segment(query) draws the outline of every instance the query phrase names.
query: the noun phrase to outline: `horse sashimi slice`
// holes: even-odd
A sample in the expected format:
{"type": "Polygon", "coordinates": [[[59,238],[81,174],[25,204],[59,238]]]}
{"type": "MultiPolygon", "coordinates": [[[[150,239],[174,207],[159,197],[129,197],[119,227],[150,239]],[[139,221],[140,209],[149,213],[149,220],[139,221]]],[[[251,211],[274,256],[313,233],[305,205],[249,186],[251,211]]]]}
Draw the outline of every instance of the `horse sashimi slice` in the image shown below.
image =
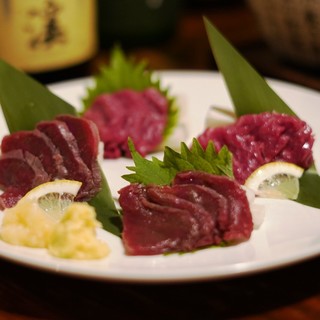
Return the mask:
{"type": "MultiPolygon", "coordinates": [[[[213,215],[202,206],[200,202],[207,201],[202,198],[208,198],[208,194],[201,186],[191,185],[178,185],[173,187],[167,186],[147,186],[147,195],[149,200],[160,205],[189,211],[199,223],[199,238],[195,240],[193,245],[194,249],[200,247],[211,245],[214,243],[217,244],[221,242],[221,237],[214,237],[217,232],[216,225],[213,215]],[[201,198],[201,201],[197,200],[201,198]]],[[[213,200],[210,196],[210,200],[213,200]]]]}
{"type": "Polygon", "coordinates": [[[43,183],[50,181],[50,178],[44,169],[39,159],[27,151],[19,150],[13,150],[1,155],[0,164],[0,188],[5,191],[1,195],[1,206],[15,205],[20,198],[29,190],[43,183]]]}
{"type": "Polygon", "coordinates": [[[148,199],[146,187],[139,184],[132,184],[119,190],[119,202],[123,210],[123,232],[122,237],[127,255],[151,255],[177,251],[188,251],[193,249],[195,240],[199,238],[199,223],[192,213],[185,209],[174,208],[157,204],[148,199]]]}
{"type": "Polygon", "coordinates": [[[34,130],[30,131],[18,131],[4,137],[1,143],[1,150],[3,154],[15,150],[19,150],[27,151],[37,157],[38,157],[41,162],[43,167],[52,178],[57,178],[62,177],[66,175],[66,169],[63,164],[63,158],[49,138],[38,130],[34,130]]]}
{"type": "Polygon", "coordinates": [[[210,213],[214,222],[213,236],[213,240],[212,244],[217,244],[221,243],[222,239],[221,229],[228,219],[229,215],[228,210],[228,203],[225,197],[214,190],[210,188],[204,186],[198,185],[183,185],[182,183],[183,189],[178,188],[177,189],[178,185],[171,187],[180,191],[175,194],[181,198],[189,201],[200,206],[210,213]]]}
{"type": "Polygon", "coordinates": [[[24,189],[20,187],[8,187],[0,196],[0,210],[5,210],[6,208],[10,208],[16,205],[19,200],[28,192],[28,189],[24,189]]]}
{"type": "Polygon", "coordinates": [[[98,130],[96,125],[92,121],[82,118],[69,115],[61,115],[57,117],[56,116],[56,120],[64,122],[75,138],[77,142],[80,154],[85,163],[90,167],[93,161],[97,160],[98,152],[98,147],[100,139],[98,130]]]}
{"type": "Polygon", "coordinates": [[[167,122],[168,103],[165,97],[157,90],[150,88],[143,91],[137,91],[129,89],[124,89],[110,94],[108,93],[98,96],[88,110],[85,112],[84,117],[91,120],[97,124],[101,139],[104,143],[104,157],[107,158],[131,157],[127,142],[129,137],[133,140],[136,150],[143,156],[155,150],[162,142],[164,132],[167,122]]]}
{"type": "Polygon", "coordinates": [[[283,161],[293,163],[306,169],[312,165],[313,161],[312,149],[314,142],[314,137],[311,127],[305,122],[294,116],[272,112],[263,112],[265,113],[242,115],[234,124],[216,128],[208,128],[197,138],[204,149],[211,140],[219,151],[225,144],[233,155],[233,167],[234,175],[237,181],[243,184],[253,171],[264,164],[275,161],[283,161]]]}
{"type": "Polygon", "coordinates": [[[61,115],[57,117],[56,116],[56,120],[63,121],[71,132],[75,138],[79,149],[80,155],[82,159],[91,171],[94,181],[97,186],[101,185],[101,173],[97,158],[98,158],[99,146],[100,139],[98,130],[96,125],[92,121],[82,118],[69,115],[61,115]]]}
{"type": "Polygon", "coordinates": [[[227,199],[229,207],[229,215],[228,220],[220,221],[220,226],[223,233],[223,240],[229,242],[237,242],[247,240],[250,238],[253,227],[252,217],[247,197],[245,192],[239,183],[225,176],[219,176],[197,171],[189,171],[183,172],[177,174],[172,185],[189,184],[193,184],[202,185],[213,189],[224,196],[227,199]]]}
{"type": "Polygon", "coordinates": [[[63,155],[64,165],[67,170],[66,179],[76,180],[82,182],[82,185],[76,198],[78,200],[85,201],[92,198],[96,193],[99,188],[94,183],[93,179],[92,174],[88,167],[81,158],[78,146],[75,138],[64,122],[56,120],[51,121],[42,121],[37,125],[37,129],[44,133],[48,137],[49,137],[59,151],[63,155]]]}

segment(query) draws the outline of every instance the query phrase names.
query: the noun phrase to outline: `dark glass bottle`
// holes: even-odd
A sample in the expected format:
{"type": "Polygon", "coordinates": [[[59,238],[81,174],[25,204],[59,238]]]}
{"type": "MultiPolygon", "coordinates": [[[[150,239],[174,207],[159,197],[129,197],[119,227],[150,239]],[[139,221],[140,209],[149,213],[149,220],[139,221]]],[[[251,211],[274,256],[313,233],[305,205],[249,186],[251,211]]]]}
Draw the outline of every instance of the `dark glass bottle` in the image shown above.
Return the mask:
{"type": "Polygon", "coordinates": [[[26,1],[16,0],[0,0],[0,58],[19,68],[45,83],[53,82],[81,76],[87,71],[89,60],[95,55],[97,48],[96,15],[96,0],[30,0],[26,1]]]}

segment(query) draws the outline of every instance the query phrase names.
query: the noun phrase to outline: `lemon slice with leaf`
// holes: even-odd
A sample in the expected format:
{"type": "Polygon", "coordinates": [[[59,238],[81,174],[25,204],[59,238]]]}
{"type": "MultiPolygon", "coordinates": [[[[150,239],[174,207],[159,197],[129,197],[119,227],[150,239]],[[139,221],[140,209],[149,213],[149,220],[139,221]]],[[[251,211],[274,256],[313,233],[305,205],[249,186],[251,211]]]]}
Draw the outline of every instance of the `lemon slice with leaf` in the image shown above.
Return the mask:
{"type": "Polygon", "coordinates": [[[72,180],[56,180],[44,183],[34,188],[25,194],[25,196],[19,201],[36,201],[40,208],[42,208],[49,216],[55,220],[59,220],[61,217],[64,211],[74,200],[82,184],[81,182],[72,180]]]}
{"type": "Polygon", "coordinates": [[[254,191],[257,196],[267,198],[275,198],[290,199],[294,200],[297,199],[299,192],[299,178],[303,175],[304,169],[292,163],[284,162],[271,162],[257,168],[247,179],[245,182],[245,186],[254,191]]]}

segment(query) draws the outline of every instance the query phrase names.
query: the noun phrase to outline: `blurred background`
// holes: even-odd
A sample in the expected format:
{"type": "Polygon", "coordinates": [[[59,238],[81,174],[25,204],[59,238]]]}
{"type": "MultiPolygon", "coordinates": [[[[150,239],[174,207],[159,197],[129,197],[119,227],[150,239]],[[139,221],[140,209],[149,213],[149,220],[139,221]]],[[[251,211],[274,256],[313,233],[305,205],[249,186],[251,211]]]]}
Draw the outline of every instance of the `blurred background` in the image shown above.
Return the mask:
{"type": "Polygon", "coordinates": [[[320,90],[320,1],[316,0],[138,0],[32,0],[25,1],[15,0],[0,0],[0,57],[26,71],[43,83],[48,83],[95,74],[103,64],[108,63],[110,50],[115,44],[120,45],[127,54],[136,58],[146,60],[151,69],[162,70],[216,70],[216,66],[209,46],[203,23],[203,16],[207,16],[259,72],[266,76],[292,82],[320,90]],[[24,53],[22,48],[27,42],[29,52],[24,53]],[[14,51],[20,52],[20,56],[15,56],[14,51]],[[19,28],[24,32],[16,32],[19,28]]]}

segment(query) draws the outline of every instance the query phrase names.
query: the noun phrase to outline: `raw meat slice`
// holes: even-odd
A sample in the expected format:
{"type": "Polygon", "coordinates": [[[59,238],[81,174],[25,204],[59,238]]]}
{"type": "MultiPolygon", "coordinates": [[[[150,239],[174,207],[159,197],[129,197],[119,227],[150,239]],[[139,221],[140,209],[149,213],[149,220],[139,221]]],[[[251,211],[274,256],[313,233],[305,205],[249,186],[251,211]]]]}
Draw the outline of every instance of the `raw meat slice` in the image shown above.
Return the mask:
{"type": "Polygon", "coordinates": [[[66,115],[61,115],[57,117],[56,116],[56,120],[63,121],[68,127],[71,132],[75,138],[82,159],[91,171],[94,182],[96,186],[101,186],[101,175],[100,168],[98,162],[99,145],[100,139],[98,130],[96,125],[91,121],[83,118],[66,115]]]}
{"type": "Polygon", "coordinates": [[[44,169],[39,159],[27,151],[17,150],[13,150],[1,155],[0,164],[0,189],[5,191],[0,196],[0,209],[2,210],[6,207],[10,206],[11,207],[15,205],[22,196],[24,196],[27,191],[42,183],[50,181],[50,177],[44,169]]]}
{"type": "Polygon", "coordinates": [[[17,187],[21,186],[22,188],[29,187],[33,187],[41,183],[48,182],[50,178],[47,173],[44,169],[39,159],[30,153],[26,151],[18,150],[14,150],[1,155],[0,164],[0,188],[4,190],[9,187],[17,187]]]}
{"type": "Polygon", "coordinates": [[[27,151],[37,157],[38,157],[41,162],[43,167],[47,172],[51,178],[58,178],[66,176],[66,169],[63,165],[63,158],[49,138],[38,130],[33,130],[31,131],[19,131],[8,135],[4,137],[1,143],[1,150],[3,154],[15,150],[20,150],[27,151]]]}
{"type": "Polygon", "coordinates": [[[224,223],[220,222],[221,231],[223,232],[223,240],[230,242],[231,241],[237,242],[247,240],[250,238],[253,227],[252,217],[246,193],[236,181],[224,176],[218,176],[209,174],[204,172],[194,171],[190,171],[186,172],[182,172],[177,174],[172,185],[181,184],[191,184],[202,185],[213,189],[227,198],[229,209],[229,221],[224,223]]]}
{"type": "Polygon", "coordinates": [[[199,226],[198,222],[195,218],[189,211],[182,209],[172,208],[154,203],[150,202],[147,198],[146,189],[143,185],[136,184],[132,184],[118,191],[120,192],[119,202],[124,212],[123,219],[123,232],[122,237],[127,255],[151,255],[180,250],[188,251],[194,249],[194,238],[198,238],[199,234],[199,226]]]}
{"type": "Polygon", "coordinates": [[[17,202],[27,193],[28,189],[24,189],[20,187],[8,187],[4,193],[0,194],[0,210],[4,210],[6,208],[10,208],[16,205],[17,202]]]}
{"type": "MultiPolygon", "coordinates": [[[[198,199],[202,199],[208,197],[206,191],[197,186],[189,185],[181,185],[172,187],[168,186],[147,186],[146,189],[148,199],[154,203],[171,208],[174,208],[186,210],[192,214],[199,224],[199,234],[198,238],[194,238],[194,248],[220,243],[221,238],[213,239],[216,232],[216,224],[212,214],[203,207],[198,199]]],[[[209,200],[212,200],[211,196],[209,200]]]]}
{"type": "Polygon", "coordinates": [[[172,186],[163,186],[132,184],[120,190],[119,202],[123,212],[123,239],[127,254],[134,255],[147,255],[168,252],[189,251],[210,245],[218,245],[223,242],[236,243],[250,239],[253,228],[252,218],[248,201],[246,194],[239,183],[224,176],[217,176],[202,172],[194,171],[177,173],[172,186]]]}
{"type": "Polygon", "coordinates": [[[145,155],[155,150],[161,144],[165,127],[167,123],[168,103],[161,93],[153,88],[150,88],[140,92],[129,89],[126,89],[109,94],[103,94],[97,97],[90,108],[85,112],[84,117],[91,120],[97,124],[101,139],[104,143],[104,158],[132,157],[131,156],[127,143],[129,137],[134,141],[136,150],[141,154],[145,155]]]}
{"type": "Polygon", "coordinates": [[[67,170],[66,179],[81,181],[82,185],[76,199],[77,200],[85,201],[92,198],[100,187],[95,185],[92,174],[88,167],[82,159],[75,138],[64,122],[56,120],[50,121],[41,121],[36,128],[46,135],[54,144],[59,151],[63,156],[64,165],[67,170]]]}
{"type": "Polygon", "coordinates": [[[313,162],[312,149],[314,139],[311,128],[305,122],[294,116],[276,113],[265,112],[265,113],[246,115],[242,116],[233,124],[223,127],[206,129],[198,138],[201,145],[205,148],[209,141],[213,141],[218,151],[225,144],[233,155],[233,165],[235,178],[241,183],[244,183],[247,178],[255,169],[264,164],[273,161],[284,161],[293,163],[304,168],[309,168],[313,162]]]}

